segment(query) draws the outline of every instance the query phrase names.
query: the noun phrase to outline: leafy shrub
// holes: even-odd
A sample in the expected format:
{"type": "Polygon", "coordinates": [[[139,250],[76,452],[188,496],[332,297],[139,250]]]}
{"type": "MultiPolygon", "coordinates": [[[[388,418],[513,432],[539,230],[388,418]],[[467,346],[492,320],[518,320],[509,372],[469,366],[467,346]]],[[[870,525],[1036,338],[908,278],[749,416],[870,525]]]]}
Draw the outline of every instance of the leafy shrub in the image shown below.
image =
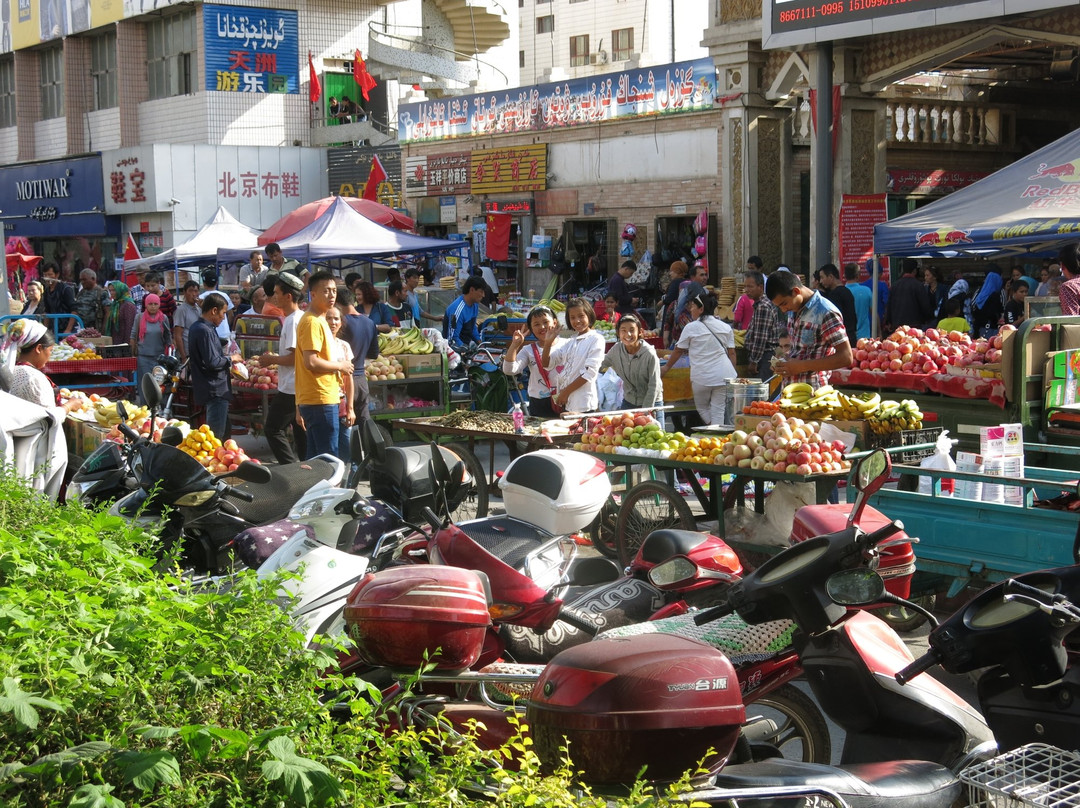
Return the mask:
{"type": "MultiPolygon", "coordinates": [[[[120,806],[375,805],[459,806],[476,804],[570,806],[613,805],[573,786],[569,768],[553,778],[542,777],[526,737],[519,734],[502,753],[522,759],[521,770],[513,773],[491,767],[491,757],[465,737],[450,755],[439,753],[448,742],[436,728],[384,733],[364,684],[324,673],[334,660],[324,651],[310,651],[273,600],[277,584],[244,574],[227,594],[197,591],[181,578],[156,574],[146,551],[152,539],[118,518],[76,506],[58,507],[38,497],[11,474],[0,474],[0,635],[6,639],[0,647],[0,802],[8,806],[70,806],[74,808],[116,808],[120,806]],[[332,717],[320,694],[346,694],[349,721],[332,717]]],[[[666,796],[648,796],[640,785],[620,805],[666,805],[666,796]]]]}

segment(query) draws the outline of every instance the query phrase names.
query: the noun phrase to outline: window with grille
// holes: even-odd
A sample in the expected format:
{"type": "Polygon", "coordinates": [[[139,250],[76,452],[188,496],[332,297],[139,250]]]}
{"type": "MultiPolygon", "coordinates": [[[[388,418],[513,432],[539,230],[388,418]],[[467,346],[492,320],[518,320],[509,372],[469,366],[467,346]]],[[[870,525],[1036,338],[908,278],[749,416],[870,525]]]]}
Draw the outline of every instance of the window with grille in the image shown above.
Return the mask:
{"type": "Polygon", "coordinates": [[[577,66],[588,65],[590,60],[589,43],[589,35],[578,35],[570,38],[570,66],[577,66]]]}
{"type": "Polygon", "coordinates": [[[64,116],[64,91],[63,58],[62,46],[39,51],[39,70],[41,86],[41,111],[43,120],[58,118],[64,116]]]}
{"type": "Polygon", "coordinates": [[[149,98],[157,99],[192,93],[194,88],[194,56],[196,52],[196,18],[194,10],[151,21],[147,26],[148,82],[149,98]]]}
{"type": "Polygon", "coordinates": [[[536,17],[536,34],[550,33],[554,31],[554,15],[546,15],[548,16],[536,17]]]}
{"type": "Polygon", "coordinates": [[[631,59],[634,46],[634,28],[625,28],[612,31],[612,61],[625,61],[631,59]]]}
{"type": "Polygon", "coordinates": [[[93,110],[99,110],[112,108],[118,106],[116,36],[114,30],[103,35],[94,37],[91,42],[91,75],[93,86],[93,110]]]}
{"type": "Polygon", "coordinates": [[[15,81],[14,58],[11,54],[0,59],[0,129],[16,126],[15,111],[15,81]]]}
{"type": "Polygon", "coordinates": [[[521,50],[519,53],[519,68],[522,69],[525,67],[526,62],[526,58],[525,51],[521,50]]]}

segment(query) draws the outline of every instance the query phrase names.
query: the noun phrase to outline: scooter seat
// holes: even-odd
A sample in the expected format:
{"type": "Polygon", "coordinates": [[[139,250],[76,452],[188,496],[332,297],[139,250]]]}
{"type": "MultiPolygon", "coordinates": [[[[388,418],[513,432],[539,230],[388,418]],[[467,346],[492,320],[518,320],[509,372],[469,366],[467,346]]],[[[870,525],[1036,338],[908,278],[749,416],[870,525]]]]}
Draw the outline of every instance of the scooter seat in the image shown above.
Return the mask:
{"type": "MultiPolygon", "coordinates": [[[[797,787],[818,787],[838,793],[852,808],[948,808],[961,795],[962,784],[948,768],[933,762],[904,760],[848,765],[836,767],[774,757],[765,761],[727,766],[715,776],[714,784],[718,790],[735,789],[797,787]]],[[[752,805],[758,801],[751,798],[738,802],[752,805]]]]}
{"type": "Polygon", "coordinates": [[[707,540],[708,535],[694,531],[667,529],[653,531],[647,536],[640,549],[642,560],[654,564],[660,563],[676,555],[686,555],[707,540]]]}
{"type": "Polygon", "coordinates": [[[315,458],[306,461],[267,468],[271,475],[270,481],[263,483],[242,482],[234,487],[252,494],[254,498],[250,503],[235,497],[228,497],[229,503],[235,507],[241,519],[251,524],[263,525],[285,519],[291,509],[304,493],[319,481],[329,479],[336,467],[328,461],[315,458]]]}
{"type": "MultiPolygon", "coordinates": [[[[404,447],[385,447],[385,462],[373,464],[370,474],[372,496],[392,502],[398,502],[403,509],[407,502],[432,497],[432,486],[428,467],[433,449],[427,445],[404,447]]],[[[440,451],[449,468],[459,459],[448,450],[440,447],[440,451]]]]}
{"type": "Polygon", "coordinates": [[[534,525],[503,515],[460,524],[458,527],[478,545],[486,551],[514,569],[519,569],[528,555],[553,538],[552,535],[534,525]]]}

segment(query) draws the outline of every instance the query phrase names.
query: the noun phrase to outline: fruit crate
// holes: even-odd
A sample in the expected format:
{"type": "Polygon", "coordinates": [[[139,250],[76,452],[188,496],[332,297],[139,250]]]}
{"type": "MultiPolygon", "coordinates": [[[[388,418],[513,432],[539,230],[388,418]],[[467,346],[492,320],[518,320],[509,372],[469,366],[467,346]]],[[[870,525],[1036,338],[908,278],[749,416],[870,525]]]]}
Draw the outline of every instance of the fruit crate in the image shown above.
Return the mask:
{"type": "Polygon", "coordinates": [[[1030,744],[1009,751],[992,759],[966,767],[959,773],[959,777],[969,788],[968,805],[974,808],[1020,808],[1025,805],[1034,808],[1080,808],[1080,754],[1044,744],[1030,744]]]}
{"type": "MultiPolygon", "coordinates": [[[[870,434],[868,449],[881,448],[891,448],[936,442],[942,431],[941,427],[933,427],[914,430],[903,430],[899,432],[886,434],[870,434]]],[[[933,454],[934,448],[926,448],[908,451],[890,453],[894,462],[912,465],[933,454]]]]}
{"type": "Polygon", "coordinates": [[[398,355],[398,359],[404,367],[406,377],[410,379],[425,378],[440,378],[443,374],[442,353],[398,355]]]}

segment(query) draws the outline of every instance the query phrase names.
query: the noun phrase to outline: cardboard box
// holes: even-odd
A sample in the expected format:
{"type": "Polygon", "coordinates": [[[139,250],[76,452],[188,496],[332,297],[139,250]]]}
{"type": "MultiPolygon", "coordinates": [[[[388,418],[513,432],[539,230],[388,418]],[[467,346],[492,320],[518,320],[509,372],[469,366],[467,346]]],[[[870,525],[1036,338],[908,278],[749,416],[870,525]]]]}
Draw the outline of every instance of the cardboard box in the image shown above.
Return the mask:
{"type": "Polygon", "coordinates": [[[88,457],[101,444],[109,430],[94,423],[82,422],[81,427],[81,442],[79,454],[84,458],[88,457]]]}
{"type": "Polygon", "coordinates": [[[83,342],[90,344],[96,347],[111,346],[113,342],[111,337],[103,336],[102,337],[90,338],[78,338],[83,342]]]}
{"type": "MultiPolygon", "coordinates": [[[[675,367],[665,373],[662,378],[663,386],[663,401],[668,404],[678,401],[689,400],[693,398],[693,394],[690,379],[690,367],[675,367]]],[[[758,418],[757,416],[753,416],[755,425],[758,418]]]]}
{"type": "MultiPolygon", "coordinates": [[[[1026,342],[1023,346],[1024,354],[1024,364],[1028,375],[1036,375],[1043,366],[1044,358],[1051,348],[1051,333],[1046,331],[1032,331],[1028,333],[1026,342]]],[[[1001,374],[1006,390],[1006,396],[1011,402],[1015,396],[1014,389],[1014,372],[1015,352],[1018,348],[1019,342],[1016,336],[1017,332],[1007,332],[1002,339],[1001,374]]],[[[1027,400],[1038,396],[1036,391],[1021,391],[1027,400]]]]}
{"type": "Polygon", "coordinates": [[[980,453],[985,457],[1001,457],[1004,453],[1004,437],[1005,431],[1003,426],[999,425],[997,426],[983,426],[979,428],[980,432],[980,453]]]}
{"type": "MultiPolygon", "coordinates": [[[[956,458],[956,471],[968,473],[982,473],[984,469],[984,462],[982,456],[971,452],[958,451],[956,458]]],[[[954,496],[965,499],[976,501],[982,500],[983,490],[983,483],[979,481],[973,481],[956,479],[955,483],[954,496]]]]}
{"type": "Polygon", "coordinates": [[[443,372],[442,353],[433,353],[418,355],[402,355],[397,357],[405,369],[406,378],[440,378],[443,372]]]}

